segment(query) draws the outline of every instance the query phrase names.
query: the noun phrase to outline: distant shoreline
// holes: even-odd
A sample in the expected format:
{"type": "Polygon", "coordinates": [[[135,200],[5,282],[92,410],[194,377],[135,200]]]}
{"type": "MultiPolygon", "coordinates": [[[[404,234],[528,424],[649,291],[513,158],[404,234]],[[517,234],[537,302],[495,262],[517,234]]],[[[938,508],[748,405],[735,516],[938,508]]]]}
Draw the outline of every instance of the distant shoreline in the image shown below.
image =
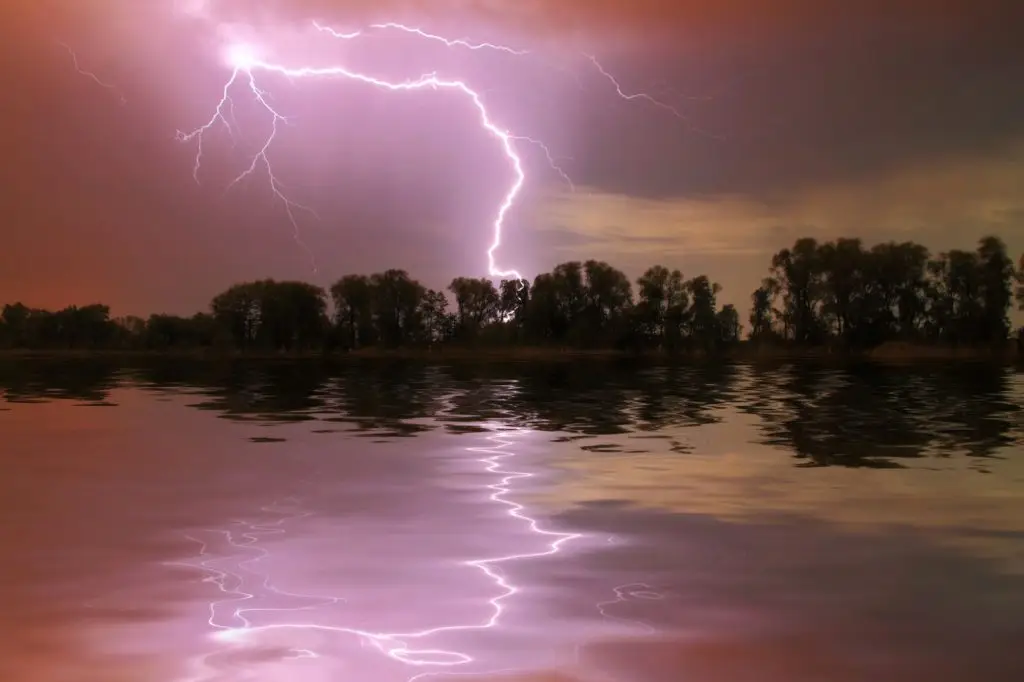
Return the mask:
{"type": "Polygon", "coordinates": [[[934,363],[938,361],[1008,363],[1024,361],[1013,341],[1001,349],[897,343],[887,343],[867,351],[851,351],[821,347],[802,347],[771,345],[756,345],[746,341],[719,353],[645,351],[637,352],[612,349],[584,349],[528,346],[483,348],[447,346],[433,348],[365,349],[353,351],[298,351],[290,352],[244,351],[210,348],[143,350],[120,349],[0,349],[0,359],[9,360],[70,359],[122,360],[149,359],[278,361],[283,360],[319,360],[330,361],[371,360],[446,361],[495,363],[508,362],[627,361],[632,360],[659,364],[732,362],[803,362],[819,364],[867,361],[888,364],[934,363]]]}

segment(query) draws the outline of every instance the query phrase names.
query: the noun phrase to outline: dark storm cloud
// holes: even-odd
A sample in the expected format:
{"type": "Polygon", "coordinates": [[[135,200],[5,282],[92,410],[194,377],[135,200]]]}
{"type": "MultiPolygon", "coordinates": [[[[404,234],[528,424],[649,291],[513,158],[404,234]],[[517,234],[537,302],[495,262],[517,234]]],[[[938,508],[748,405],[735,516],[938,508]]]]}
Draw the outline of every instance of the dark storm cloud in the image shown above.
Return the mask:
{"type": "Polygon", "coordinates": [[[611,191],[654,197],[686,196],[737,192],[766,198],[808,186],[865,179],[906,166],[983,154],[1000,154],[1024,133],[1024,43],[1006,28],[1024,24],[1024,3],[1004,12],[992,11],[992,3],[980,3],[976,15],[954,32],[947,23],[929,23],[926,16],[899,19],[899,9],[846,23],[820,16],[817,26],[807,18],[808,30],[765,35],[746,44],[724,28],[716,41],[680,42],[674,53],[624,54],[605,62],[619,74],[631,74],[637,89],[659,81],[674,82],[689,95],[709,95],[707,99],[671,99],[690,120],[679,127],[638,126],[628,135],[614,133],[615,120],[590,107],[591,124],[580,129],[595,143],[583,146],[574,167],[586,174],[582,182],[611,191]]]}

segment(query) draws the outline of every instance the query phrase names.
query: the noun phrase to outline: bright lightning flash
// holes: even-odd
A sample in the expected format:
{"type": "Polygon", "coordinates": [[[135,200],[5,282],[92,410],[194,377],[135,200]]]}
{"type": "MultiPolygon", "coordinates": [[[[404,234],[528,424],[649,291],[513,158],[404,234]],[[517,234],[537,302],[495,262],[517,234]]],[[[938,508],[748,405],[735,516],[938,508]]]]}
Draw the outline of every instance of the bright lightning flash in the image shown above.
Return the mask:
{"type": "MultiPolygon", "coordinates": [[[[261,166],[267,173],[272,191],[284,204],[298,240],[299,227],[294,209],[311,210],[294,202],[285,195],[282,184],[273,171],[269,153],[279,131],[279,125],[287,122],[287,118],[270,103],[267,94],[257,83],[257,73],[279,74],[291,80],[326,78],[340,78],[392,92],[433,91],[442,90],[454,92],[466,98],[478,113],[481,127],[498,141],[513,171],[514,179],[498,208],[492,227],[493,233],[492,241],[487,251],[488,271],[491,277],[524,280],[517,270],[498,268],[494,253],[501,247],[503,228],[508,214],[522,190],[526,180],[523,161],[516,148],[515,141],[526,141],[541,145],[549,161],[554,161],[546,147],[533,139],[514,135],[494,121],[480,94],[462,80],[443,78],[433,73],[411,79],[395,81],[387,80],[338,65],[327,66],[289,65],[264,60],[252,45],[234,44],[227,47],[224,54],[226,63],[233,70],[222,90],[222,95],[211,117],[206,123],[190,132],[178,132],[178,139],[182,141],[196,141],[197,149],[193,171],[194,177],[198,181],[203,154],[203,136],[219,123],[233,133],[233,127],[229,120],[232,103],[232,89],[239,83],[244,83],[256,101],[267,113],[271,121],[271,129],[249,166],[231,182],[231,186],[254,173],[261,166]]],[[[461,46],[473,49],[502,49],[490,44],[474,44],[463,41],[450,41],[418,30],[400,27],[405,31],[452,46],[461,46]]],[[[336,38],[350,40],[363,36],[362,32],[342,33],[315,23],[315,28],[336,38]]],[[[398,28],[398,24],[380,24],[376,28],[398,28]]],[[[567,181],[567,176],[555,167],[567,181]]]]}
{"type": "MultiPolygon", "coordinates": [[[[435,72],[411,79],[394,81],[355,71],[341,65],[324,66],[290,65],[264,60],[254,46],[246,44],[228,45],[224,55],[226,64],[232,71],[212,116],[205,124],[188,133],[178,131],[180,141],[196,141],[197,147],[193,174],[198,183],[203,151],[203,135],[219,124],[234,134],[229,118],[233,106],[231,89],[243,82],[271,120],[271,129],[249,166],[229,186],[233,185],[252,174],[260,167],[266,171],[272,191],[285,207],[297,240],[301,246],[296,208],[316,215],[312,210],[289,199],[272,167],[268,154],[279,131],[279,124],[287,123],[287,118],[271,105],[266,92],[257,85],[256,73],[269,73],[282,75],[290,79],[341,78],[389,91],[447,90],[464,97],[477,111],[481,127],[498,141],[515,177],[497,209],[492,226],[492,240],[487,250],[488,272],[491,277],[525,280],[516,269],[502,269],[497,266],[495,254],[502,244],[502,235],[506,220],[523,189],[526,179],[523,160],[516,147],[516,142],[526,142],[539,147],[553,170],[574,190],[574,183],[558,165],[547,146],[535,139],[515,134],[497,124],[488,110],[480,93],[461,80],[439,77],[435,72]]],[[[366,30],[342,32],[314,21],[313,28],[336,39],[349,41],[367,36],[370,31],[397,31],[453,48],[499,51],[518,56],[527,55],[525,51],[498,44],[446,38],[417,28],[393,22],[374,24],[366,30]]],[[[626,100],[642,99],[671,113],[681,120],[686,120],[678,110],[646,93],[627,94],[612,75],[594,57],[587,55],[601,75],[612,83],[619,97],[626,100]]]]}
{"type": "MultiPolygon", "coordinates": [[[[271,129],[248,167],[229,184],[229,188],[256,172],[261,167],[266,171],[272,192],[283,204],[293,228],[296,242],[307,251],[316,266],[312,254],[300,239],[296,210],[302,210],[316,217],[315,211],[292,200],[285,194],[283,185],[274,172],[268,155],[279,131],[279,125],[289,121],[271,105],[267,93],[257,85],[256,73],[275,73],[293,80],[303,78],[341,78],[390,91],[449,90],[464,96],[477,111],[482,128],[498,141],[515,177],[496,212],[491,243],[487,251],[488,271],[491,277],[525,280],[515,269],[503,270],[496,265],[495,253],[501,246],[506,218],[522,191],[526,180],[523,161],[516,148],[517,141],[540,147],[552,169],[575,191],[574,182],[559,166],[547,146],[533,138],[512,133],[495,122],[485,105],[480,93],[461,80],[440,77],[434,72],[412,79],[393,81],[354,71],[339,65],[323,67],[285,64],[266,61],[254,45],[237,43],[228,45],[223,54],[224,62],[232,73],[223,86],[220,99],[209,121],[190,132],[177,132],[178,141],[197,143],[193,175],[198,183],[204,151],[203,140],[205,133],[222,124],[234,138],[232,90],[240,84],[247,88],[271,121],[271,129]]],[[[372,24],[365,29],[343,32],[313,21],[315,30],[341,40],[354,40],[378,31],[396,31],[428,41],[440,43],[450,48],[462,48],[474,51],[491,50],[517,56],[530,55],[528,51],[488,42],[473,42],[466,39],[450,39],[413,26],[390,22],[372,24]]],[[[613,75],[593,56],[588,54],[586,58],[613,87],[617,96],[626,101],[642,100],[669,112],[682,121],[689,123],[678,109],[645,92],[627,93],[613,75]]],[[[81,68],[75,53],[67,44],[61,43],[71,55],[76,71],[108,89],[118,91],[94,73],[81,68]]],[[[192,12],[202,16],[204,4],[201,0],[192,12]]],[[[718,136],[695,129],[713,138],[718,136]]],[[[118,92],[122,104],[127,101],[118,92]]]]}
{"type": "Polygon", "coordinates": [[[229,46],[225,52],[225,59],[227,63],[233,70],[248,71],[258,64],[257,50],[252,46],[242,43],[237,43],[229,46]]]}

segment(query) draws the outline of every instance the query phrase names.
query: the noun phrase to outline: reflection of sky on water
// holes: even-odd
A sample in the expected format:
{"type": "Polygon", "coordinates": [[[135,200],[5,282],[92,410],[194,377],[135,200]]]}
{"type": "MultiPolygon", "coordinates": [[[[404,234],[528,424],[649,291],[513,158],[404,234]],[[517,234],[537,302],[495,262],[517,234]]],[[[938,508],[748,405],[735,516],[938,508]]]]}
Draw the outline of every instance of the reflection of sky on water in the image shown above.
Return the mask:
{"type": "MultiPolygon", "coordinates": [[[[523,591],[510,600],[500,629],[439,634],[410,645],[466,652],[482,661],[477,670],[562,668],[573,682],[679,682],[681,669],[703,682],[781,682],[898,680],[1016,680],[1024,673],[1015,651],[1022,632],[1022,464],[1012,439],[988,453],[982,475],[975,459],[955,454],[901,460],[902,467],[794,467],[794,451],[765,436],[766,423],[785,424],[761,405],[764,380],[740,371],[725,397],[702,405],[626,384],[582,393],[563,389],[563,431],[551,430],[551,410],[526,383],[442,379],[431,401],[414,377],[396,399],[393,383],[358,388],[361,407],[352,414],[349,382],[300,399],[253,388],[188,395],[114,387],[93,398],[118,407],[77,407],[78,402],[8,403],[2,421],[6,472],[0,479],[0,548],[18,560],[0,565],[0,597],[8,607],[0,619],[0,678],[33,682],[174,681],[184,662],[217,651],[208,661],[231,681],[409,679],[409,671],[363,638],[320,629],[265,629],[248,634],[243,647],[211,641],[210,602],[229,597],[196,564],[243,575],[231,588],[255,594],[245,606],[272,609],[304,605],[303,621],[323,626],[395,631],[485,621],[496,586],[465,559],[536,551],[539,538],[488,497],[495,479],[468,448],[488,446],[488,428],[544,418],[544,430],[515,430],[511,468],[538,474],[514,483],[515,497],[542,515],[545,526],[585,533],[558,557],[509,562],[500,570],[523,591]],[[612,403],[630,428],[596,428],[592,412],[612,403]],[[246,526],[275,530],[258,538],[269,556],[243,546],[246,526]],[[268,427],[274,401],[300,406],[268,427]]],[[[255,626],[290,622],[297,612],[246,612],[255,626]]],[[[507,679],[561,682],[552,672],[507,679]]],[[[224,604],[214,622],[230,622],[235,605],[224,604]]],[[[821,384],[816,409],[837,389],[821,384]]],[[[985,426],[974,433],[994,443],[985,426]]],[[[1013,400],[1014,380],[1002,400],[1013,400]]]]}
{"type": "MultiPolygon", "coordinates": [[[[121,655],[193,654],[211,647],[200,635],[236,622],[233,613],[243,594],[244,617],[261,632],[246,637],[245,646],[225,646],[212,665],[232,669],[253,657],[270,656],[259,666],[284,667],[282,674],[329,675],[351,670],[383,680],[408,678],[408,667],[384,657],[371,639],[331,628],[400,633],[460,624],[474,627],[408,642],[410,647],[486,653],[488,669],[551,663],[574,643],[555,630],[540,640],[528,636],[538,621],[551,623],[542,601],[520,593],[507,600],[500,641],[490,632],[475,630],[492,616],[490,600],[503,592],[489,577],[464,562],[468,559],[544,552],[550,541],[508,514],[508,507],[489,498],[501,476],[488,472],[480,458],[503,454],[485,433],[462,437],[437,435],[432,443],[404,441],[377,443],[312,433],[305,425],[289,425],[277,430],[287,444],[245,444],[253,425],[228,424],[180,407],[185,402],[155,403],[139,392],[119,389],[111,397],[118,409],[86,411],[59,402],[29,407],[43,413],[14,420],[10,440],[22,448],[22,491],[37,490],[43,477],[50,492],[20,528],[20,542],[29,548],[28,561],[38,564],[8,588],[16,598],[30,584],[62,603],[54,617],[77,621],[76,636],[90,633],[121,655]],[[125,622],[122,616],[139,604],[162,604],[154,623],[125,622]],[[69,564],[51,566],[44,582],[40,572],[57,550],[65,554],[69,564]],[[303,631],[274,628],[298,622],[314,626],[303,631]],[[163,438],[149,444],[150,428],[157,423],[163,438]],[[210,578],[229,576],[224,592],[210,578]],[[39,418],[50,426],[45,436],[35,429],[39,418]],[[208,602],[224,600],[211,618],[208,602]],[[317,659],[299,656],[304,650],[316,650],[317,659]],[[277,610],[314,606],[301,612],[277,610]],[[84,561],[83,570],[67,568],[84,561]]],[[[531,434],[517,430],[504,435],[511,449],[531,434]]],[[[515,568],[510,561],[500,569],[513,584],[515,568]]],[[[36,605],[28,598],[21,607],[32,612],[36,605]]]]}
{"type": "Polygon", "coordinates": [[[642,434],[611,434],[592,439],[586,457],[580,457],[580,442],[553,444],[548,463],[564,472],[557,488],[530,500],[549,509],[569,508],[582,504],[606,501],[655,510],[705,515],[737,523],[758,523],[777,517],[796,516],[841,525],[852,533],[906,529],[928,534],[929,538],[983,556],[1004,560],[1004,568],[1024,573],[1024,461],[1018,445],[1005,446],[987,465],[991,475],[977,475],[972,460],[951,457],[909,462],[904,468],[794,468],[788,460],[789,453],[777,446],[758,444],[759,418],[728,405],[715,409],[719,420],[695,429],[675,428],[659,430],[658,438],[682,446],[684,453],[652,449],[642,434]]]}

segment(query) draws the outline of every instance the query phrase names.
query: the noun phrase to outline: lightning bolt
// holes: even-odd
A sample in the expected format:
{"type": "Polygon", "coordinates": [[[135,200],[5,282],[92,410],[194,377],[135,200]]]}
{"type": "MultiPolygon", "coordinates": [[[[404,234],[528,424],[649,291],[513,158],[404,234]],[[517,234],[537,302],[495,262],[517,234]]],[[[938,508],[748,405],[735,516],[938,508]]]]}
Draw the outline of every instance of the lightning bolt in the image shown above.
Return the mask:
{"type": "MultiPolygon", "coordinates": [[[[506,602],[521,590],[500,570],[503,564],[552,556],[560,552],[563,545],[583,535],[544,529],[537,519],[528,514],[525,506],[510,498],[515,482],[532,477],[533,473],[505,468],[504,461],[516,455],[507,448],[513,444],[506,429],[487,437],[491,444],[486,447],[466,449],[480,456],[477,460],[496,480],[487,486],[489,502],[504,508],[507,515],[526,526],[541,542],[535,551],[467,560],[462,565],[480,572],[495,588],[495,595],[488,600],[488,613],[475,622],[438,625],[411,632],[375,632],[356,627],[327,625],[304,621],[256,625],[246,615],[262,611],[292,612],[318,610],[343,604],[344,598],[286,592],[274,586],[270,577],[255,570],[255,564],[271,555],[271,551],[260,544],[267,535],[287,533],[287,522],[313,515],[308,511],[288,513],[279,503],[262,508],[262,512],[280,515],[274,522],[243,520],[232,523],[239,529],[208,529],[206,533],[223,541],[234,550],[252,553],[251,558],[227,564],[209,551],[210,542],[189,533],[186,537],[200,546],[197,561],[176,564],[202,571],[224,597],[210,602],[208,624],[214,629],[212,640],[229,648],[205,656],[194,662],[188,676],[180,682],[209,682],[218,678],[212,658],[247,644],[260,634],[276,631],[315,633],[353,637],[395,662],[421,672],[411,673],[408,682],[434,675],[475,662],[471,655],[461,651],[432,648],[412,648],[411,643],[454,632],[487,630],[498,626],[506,610],[506,602]],[[283,597],[307,603],[303,606],[265,608],[245,605],[259,598],[271,599],[283,597]]],[[[289,647],[280,656],[281,660],[318,658],[321,654],[310,648],[289,647]]]]}
{"type": "Polygon", "coordinates": [[[67,51],[72,61],[73,67],[77,73],[86,77],[105,89],[109,90],[115,94],[119,99],[121,105],[123,106],[128,102],[123,94],[113,85],[103,80],[95,73],[81,67],[78,57],[75,51],[66,43],[58,41],[58,44],[67,51]]]}
{"type": "MultiPolygon", "coordinates": [[[[394,22],[371,24],[369,28],[375,30],[394,30],[415,35],[419,37],[441,43],[448,47],[462,47],[472,50],[490,50],[504,52],[512,55],[521,56],[528,55],[528,51],[515,49],[508,46],[486,42],[475,43],[465,39],[449,39],[442,36],[430,33],[422,29],[394,22]]],[[[318,30],[328,33],[337,38],[350,39],[363,35],[365,31],[341,32],[315,21],[312,25],[318,30]]]]}
{"type": "Polygon", "coordinates": [[[622,99],[628,101],[643,100],[652,105],[668,112],[686,124],[691,130],[708,137],[716,139],[724,139],[721,135],[715,134],[698,127],[677,108],[646,92],[640,91],[632,93],[626,92],[616,77],[605,68],[593,54],[583,54],[591,62],[600,75],[612,85],[617,95],[622,99]]]}
{"type": "MultiPolygon", "coordinates": [[[[492,240],[486,252],[489,276],[496,278],[512,278],[520,282],[526,281],[517,270],[498,268],[495,253],[501,248],[506,219],[523,190],[526,180],[523,160],[517,150],[516,143],[528,143],[541,149],[549,165],[574,192],[576,186],[545,144],[533,138],[515,134],[497,124],[486,107],[481,93],[461,80],[440,77],[434,72],[414,79],[391,81],[340,66],[292,66],[264,61],[247,45],[236,44],[227,46],[226,57],[232,73],[223,86],[219,100],[207,122],[188,132],[178,131],[176,137],[181,142],[196,142],[193,176],[198,183],[204,152],[204,135],[221,126],[235,139],[233,89],[240,85],[246,88],[270,119],[270,129],[248,167],[228,184],[227,190],[262,169],[266,173],[272,193],[283,205],[293,230],[294,239],[310,258],[314,272],[318,271],[315,258],[301,238],[297,212],[304,212],[318,218],[314,210],[287,197],[284,184],[273,170],[269,154],[282,125],[289,124],[289,119],[270,104],[268,93],[257,84],[256,73],[275,73],[293,80],[303,78],[340,78],[391,91],[448,90],[463,96],[477,110],[481,127],[498,141],[513,174],[513,180],[496,211],[492,227],[492,240]]],[[[464,38],[452,39],[416,27],[394,22],[376,23],[355,31],[340,31],[313,20],[315,30],[337,39],[353,40],[379,32],[398,32],[441,44],[449,48],[461,48],[473,51],[488,50],[519,56],[531,55],[529,51],[489,42],[475,42],[464,38]]],[[[627,93],[614,76],[593,55],[583,54],[605,80],[611,83],[617,96],[628,101],[643,100],[690,124],[680,110],[646,92],[627,93]]],[[[101,86],[118,93],[123,105],[125,99],[112,85],[80,67],[75,53],[68,45],[61,43],[71,55],[76,70],[101,86]]]]}
{"type": "MultiPolygon", "coordinates": [[[[234,65],[231,75],[222,88],[221,96],[210,119],[199,127],[189,132],[178,131],[176,137],[181,142],[196,141],[196,153],[193,166],[193,177],[198,184],[204,149],[203,142],[205,134],[220,123],[234,138],[235,128],[230,121],[234,119],[234,101],[231,96],[232,88],[241,82],[245,85],[257,102],[271,117],[271,129],[247,168],[229,183],[229,189],[253,174],[261,167],[265,170],[272,192],[282,203],[293,229],[293,238],[310,259],[314,272],[318,271],[314,254],[302,240],[296,211],[304,211],[318,218],[314,210],[291,199],[285,194],[283,184],[274,172],[268,154],[279,132],[279,126],[290,122],[269,101],[267,93],[258,86],[253,70],[260,68],[261,63],[253,59],[245,46],[234,46],[229,51],[227,60],[234,65]]],[[[266,65],[267,69],[290,76],[315,75],[301,70],[290,71],[281,67],[266,65]]]]}
{"type": "MultiPolygon", "coordinates": [[[[523,190],[526,180],[523,160],[516,147],[517,142],[529,143],[541,149],[550,167],[575,191],[575,185],[545,144],[533,138],[516,134],[497,124],[484,102],[482,95],[463,80],[443,78],[432,72],[409,80],[391,81],[341,66],[291,66],[262,60],[243,44],[228,47],[227,56],[232,72],[223,88],[221,97],[211,117],[206,123],[190,132],[177,132],[181,142],[196,141],[197,147],[193,175],[197,182],[203,154],[203,135],[219,124],[233,134],[228,114],[233,106],[231,91],[236,84],[243,82],[258,104],[265,110],[271,121],[271,130],[250,164],[228,187],[232,186],[261,168],[267,173],[273,194],[284,204],[296,241],[305,248],[300,239],[297,209],[316,215],[311,209],[293,201],[284,192],[283,185],[274,172],[268,154],[279,131],[279,125],[288,123],[288,119],[270,104],[266,93],[257,85],[256,72],[275,73],[292,80],[307,78],[341,78],[389,91],[447,90],[461,95],[476,109],[482,129],[496,139],[513,172],[513,180],[497,209],[492,226],[492,240],[486,252],[489,276],[496,278],[512,278],[521,282],[525,279],[517,270],[497,267],[496,252],[501,248],[506,219],[523,190]]],[[[516,56],[528,55],[528,51],[488,42],[473,42],[466,39],[450,39],[415,27],[393,22],[371,24],[369,28],[344,32],[313,20],[312,26],[318,31],[336,39],[353,40],[366,36],[369,32],[396,31],[454,48],[497,51],[516,56]]],[[[627,101],[643,99],[671,113],[681,120],[686,120],[679,110],[646,93],[627,94],[618,82],[593,56],[586,55],[602,76],[612,83],[618,96],[627,101]]]]}
{"type": "MultiPolygon", "coordinates": [[[[412,79],[397,81],[387,80],[339,65],[322,67],[312,66],[291,66],[262,60],[249,48],[243,45],[232,45],[226,55],[233,72],[222,89],[222,94],[210,119],[199,127],[189,132],[178,131],[177,138],[181,142],[196,141],[197,148],[192,176],[198,181],[203,154],[203,137],[218,124],[231,132],[233,128],[227,115],[232,105],[231,91],[238,83],[243,82],[256,101],[267,113],[271,121],[271,130],[250,164],[229,186],[233,186],[260,168],[266,172],[274,195],[284,204],[295,236],[299,241],[299,226],[295,210],[312,211],[287,197],[270,161],[269,152],[282,124],[288,124],[288,118],[277,111],[257,82],[256,73],[276,73],[292,80],[315,78],[340,78],[392,92],[406,92],[428,90],[452,91],[466,98],[477,111],[481,127],[497,140],[513,172],[514,179],[498,208],[492,227],[493,237],[487,252],[488,272],[491,277],[525,280],[516,269],[502,269],[497,266],[495,254],[502,244],[502,234],[507,215],[513,207],[524,186],[526,178],[523,161],[516,148],[515,141],[525,141],[540,146],[553,166],[557,168],[549,149],[537,140],[515,135],[495,122],[479,93],[462,80],[444,78],[432,73],[412,79]]],[[[463,46],[472,49],[498,49],[490,44],[474,44],[463,41],[449,41],[418,30],[402,27],[405,31],[454,46],[463,46]]],[[[314,27],[336,38],[353,39],[362,36],[363,31],[345,34],[314,22],[314,27]]],[[[378,24],[380,29],[397,28],[399,24],[378,24]]],[[[571,183],[566,174],[559,169],[561,176],[571,183]]]]}
{"type": "Polygon", "coordinates": [[[667,104],[660,100],[645,92],[629,93],[625,92],[616,78],[605,69],[594,55],[586,54],[584,56],[591,62],[600,74],[612,84],[618,96],[627,101],[638,100],[643,100],[667,111],[682,120],[686,120],[685,116],[676,108],[667,104]]]}

